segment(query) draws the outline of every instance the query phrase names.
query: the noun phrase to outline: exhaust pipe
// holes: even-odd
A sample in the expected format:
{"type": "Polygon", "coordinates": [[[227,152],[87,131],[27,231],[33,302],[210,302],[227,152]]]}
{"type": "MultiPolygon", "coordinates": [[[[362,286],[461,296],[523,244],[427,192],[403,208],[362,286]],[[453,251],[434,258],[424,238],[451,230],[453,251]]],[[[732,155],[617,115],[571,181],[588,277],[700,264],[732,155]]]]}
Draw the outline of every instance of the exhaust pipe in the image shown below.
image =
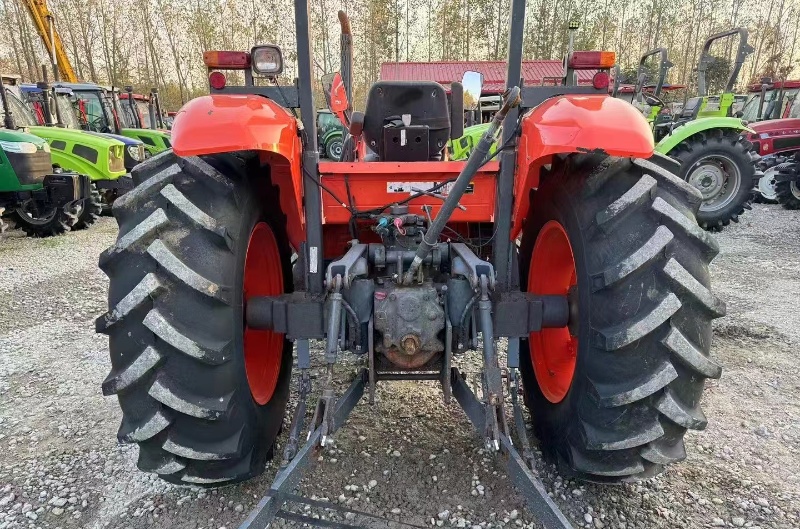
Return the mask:
{"type": "Polygon", "coordinates": [[[348,16],[345,12],[340,10],[338,16],[341,25],[340,48],[340,64],[341,74],[348,100],[352,106],[353,68],[353,42],[350,22],[348,16]]]}

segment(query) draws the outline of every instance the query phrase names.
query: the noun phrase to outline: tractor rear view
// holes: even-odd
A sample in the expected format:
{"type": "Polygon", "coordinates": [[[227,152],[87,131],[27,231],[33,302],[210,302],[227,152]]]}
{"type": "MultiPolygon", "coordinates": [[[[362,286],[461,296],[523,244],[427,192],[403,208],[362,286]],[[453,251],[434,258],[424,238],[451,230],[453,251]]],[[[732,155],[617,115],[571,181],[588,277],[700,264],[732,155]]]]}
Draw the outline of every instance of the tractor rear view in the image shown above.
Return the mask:
{"type": "MultiPolygon", "coordinates": [[[[701,194],[670,171],[673,164],[655,153],[649,125],[631,105],[606,95],[613,52],[573,52],[566,62],[570,69],[599,70],[592,86],[519,87],[525,0],[511,2],[507,89],[500,109],[466,161],[447,160],[446,143],[463,135],[464,101],[433,82],[376,82],[369,91],[364,113],[353,111],[348,96],[351,76],[334,75],[327,87],[329,107],[347,128],[342,161],[319,161],[306,2],[295,1],[299,82],[278,86],[284,58],[276,46],[257,46],[249,52],[206,52],[212,94],[192,100],[180,110],[172,130],[172,148],[135,168],[136,189],[116,200],[113,209],[121,231],[116,243],[102,254],[99,265],[110,278],[109,311],[97,320],[97,330],[109,334],[112,370],[102,386],[105,395],[117,394],[124,415],[118,439],[139,445],[138,467],[175,483],[218,485],[258,476],[273,453],[293,382],[300,398],[285,434],[284,469],[243,527],[262,527],[277,514],[301,475],[363,395],[393,380],[439,380],[446,403],[455,396],[490,451],[503,453],[508,472],[546,527],[570,527],[533,473],[518,395],[528,404],[543,453],[570,474],[593,481],[618,482],[647,478],[685,457],[683,433],[707,425],[700,404],[705,379],[719,377],[722,369],[710,356],[711,320],[724,314],[724,304],[710,291],[708,265],[719,248],[696,221],[701,194]],[[333,366],[344,353],[365,356],[368,365],[341,396],[333,389],[333,366]],[[452,364],[455,355],[477,348],[483,357],[479,397],[452,364]],[[321,340],[328,376],[311,385],[311,340],[321,340]],[[226,70],[244,70],[245,86],[227,86],[226,70]],[[310,394],[320,394],[309,425],[305,413],[310,394]],[[499,339],[507,340],[507,364],[499,365],[499,339]],[[502,125],[495,159],[489,154],[502,125]],[[511,423],[520,436],[513,444],[511,423]]],[[[451,83],[450,92],[475,101],[480,95],[480,79],[451,83]]],[[[342,70],[353,72],[347,53],[342,70]]]]}

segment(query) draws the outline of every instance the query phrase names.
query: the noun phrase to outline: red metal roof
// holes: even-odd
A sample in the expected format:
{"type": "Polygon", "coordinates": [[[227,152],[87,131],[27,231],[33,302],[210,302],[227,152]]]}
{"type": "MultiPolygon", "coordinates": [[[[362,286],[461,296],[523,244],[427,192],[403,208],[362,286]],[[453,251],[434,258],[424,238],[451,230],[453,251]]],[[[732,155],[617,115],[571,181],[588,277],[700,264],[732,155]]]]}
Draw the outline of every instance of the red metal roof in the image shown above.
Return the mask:
{"type": "MultiPolygon", "coordinates": [[[[800,80],[788,80],[775,82],[771,85],[772,88],[781,89],[779,88],[789,89],[800,88],[800,80]]],[[[748,92],[761,92],[761,84],[753,84],[748,87],[748,92]]]]}
{"type": "MultiPolygon", "coordinates": [[[[460,81],[465,71],[475,71],[483,74],[484,78],[483,93],[502,93],[505,89],[506,61],[442,61],[440,62],[391,62],[383,63],[381,67],[381,80],[416,81],[425,80],[438,82],[448,88],[451,81],[460,81]]],[[[561,77],[563,73],[562,60],[534,60],[532,61],[523,61],[522,67],[523,77],[526,86],[540,86],[545,77],[561,77]]],[[[595,71],[578,71],[578,84],[590,84],[595,71]]]]}

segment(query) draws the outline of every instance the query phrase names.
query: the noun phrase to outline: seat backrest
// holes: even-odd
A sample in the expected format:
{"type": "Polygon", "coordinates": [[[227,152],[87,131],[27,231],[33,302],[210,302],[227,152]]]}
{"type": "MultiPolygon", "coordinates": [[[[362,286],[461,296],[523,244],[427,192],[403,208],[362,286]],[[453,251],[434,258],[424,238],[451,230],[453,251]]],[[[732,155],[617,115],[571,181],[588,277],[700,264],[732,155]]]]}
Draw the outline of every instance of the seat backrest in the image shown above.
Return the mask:
{"type": "Polygon", "coordinates": [[[703,98],[698,97],[694,97],[687,100],[686,104],[685,104],[681,113],[680,117],[686,119],[690,119],[692,120],[696,118],[699,112],[700,108],[703,98]]]}
{"type": "Polygon", "coordinates": [[[363,135],[367,146],[376,153],[381,161],[414,161],[424,159],[439,160],[450,136],[450,112],[444,87],[438,83],[426,81],[379,81],[372,86],[368,95],[364,121],[363,135]],[[421,144],[427,138],[426,146],[421,144]]]}

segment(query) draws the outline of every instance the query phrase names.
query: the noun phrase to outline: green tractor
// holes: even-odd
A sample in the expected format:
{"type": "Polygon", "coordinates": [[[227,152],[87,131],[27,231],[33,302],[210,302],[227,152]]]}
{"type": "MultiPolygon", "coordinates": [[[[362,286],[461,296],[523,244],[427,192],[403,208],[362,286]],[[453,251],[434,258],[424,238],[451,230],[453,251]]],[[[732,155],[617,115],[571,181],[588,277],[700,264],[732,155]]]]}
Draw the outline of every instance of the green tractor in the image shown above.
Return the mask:
{"type": "Polygon", "coordinates": [[[77,101],[81,117],[81,124],[84,129],[93,132],[116,134],[142,141],[150,157],[171,148],[168,132],[143,127],[143,118],[134,100],[121,101],[119,92],[114,88],[106,88],[90,83],[68,83],[61,82],[52,84],[56,88],[69,88],[77,101]]]}
{"type": "Polygon", "coordinates": [[[94,186],[101,199],[103,214],[110,214],[113,201],[126,192],[133,188],[133,181],[129,174],[134,167],[150,156],[141,141],[121,135],[88,131],[82,131],[82,120],[77,99],[69,88],[49,88],[45,82],[37,84],[21,84],[21,90],[26,101],[40,125],[53,126],[79,131],[83,135],[97,136],[122,142],[125,146],[124,159],[125,176],[117,179],[110,180],[94,179],[94,186]]]}
{"type": "Polygon", "coordinates": [[[320,151],[328,159],[337,161],[341,158],[343,147],[344,127],[339,119],[328,109],[321,109],[317,111],[317,132],[320,151]]]}
{"type": "MultiPolygon", "coordinates": [[[[17,92],[18,86],[4,87],[9,105],[13,112],[16,125],[27,129],[30,133],[43,139],[49,144],[53,165],[52,170],[76,172],[88,176],[93,185],[89,197],[79,202],[76,209],[77,220],[71,227],[75,230],[84,229],[93,224],[102,212],[102,201],[98,188],[110,186],[132,188],[132,185],[125,184],[123,178],[126,174],[124,161],[125,155],[125,145],[117,140],[63,127],[40,125],[38,120],[31,107],[23,101],[21,92],[17,92]]],[[[49,106],[45,113],[50,115],[49,106]]]]}
{"type": "Polygon", "coordinates": [[[171,148],[170,135],[163,120],[163,115],[161,111],[160,98],[156,89],[152,89],[149,97],[134,93],[132,86],[125,86],[125,93],[119,93],[112,88],[111,95],[117,114],[122,122],[121,134],[144,142],[149,152],[154,155],[171,148]]]}
{"type": "MultiPolygon", "coordinates": [[[[62,234],[70,230],[76,220],[76,210],[79,202],[89,197],[90,183],[88,177],[69,172],[53,173],[53,164],[48,143],[39,137],[18,129],[6,90],[0,90],[3,116],[0,132],[0,212],[13,222],[30,237],[45,237],[62,234]]],[[[0,217],[0,231],[3,231],[4,223],[0,217]]]]}
{"type": "MultiPolygon", "coordinates": [[[[447,148],[450,160],[466,160],[477,145],[483,135],[489,128],[493,115],[499,108],[499,96],[483,96],[465,106],[465,128],[461,137],[448,141],[447,148]]],[[[470,82],[469,77],[474,77],[473,83],[483,84],[483,75],[476,72],[466,72],[464,81],[470,82]]],[[[490,148],[490,157],[495,155],[497,147],[496,141],[490,148]]]]}
{"type": "MultiPolygon", "coordinates": [[[[712,35],[705,43],[697,70],[699,96],[688,100],[679,115],[664,120],[660,110],[668,105],[656,94],[634,94],[634,100],[644,101],[649,109],[646,114],[653,117],[656,152],[670,156],[681,166],[674,168],[681,177],[699,190],[704,198],[696,218],[702,227],[709,230],[720,230],[732,221],[737,222],[740,215],[751,206],[757,181],[762,175],[755,165],[759,158],[751,143],[742,135],[751,131],[743,120],[733,116],[736,99],[733,88],[745,58],[754,50],[747,43],[747,30],[742,27],[712,35]],[[716,59],[710,53],[711,45],[718,40],[739,35],[739,43],[734,64],[721,95],[708,96],[706,73],[716,59]]],[[[665,54],[659,49],[647,52],[640,63],[636,92],[641,92],[645,83],[641,81],[644,59],[657,54],[662,58],[659,67],[659,83],[662,87],[669,65],[665,54]]]]}

